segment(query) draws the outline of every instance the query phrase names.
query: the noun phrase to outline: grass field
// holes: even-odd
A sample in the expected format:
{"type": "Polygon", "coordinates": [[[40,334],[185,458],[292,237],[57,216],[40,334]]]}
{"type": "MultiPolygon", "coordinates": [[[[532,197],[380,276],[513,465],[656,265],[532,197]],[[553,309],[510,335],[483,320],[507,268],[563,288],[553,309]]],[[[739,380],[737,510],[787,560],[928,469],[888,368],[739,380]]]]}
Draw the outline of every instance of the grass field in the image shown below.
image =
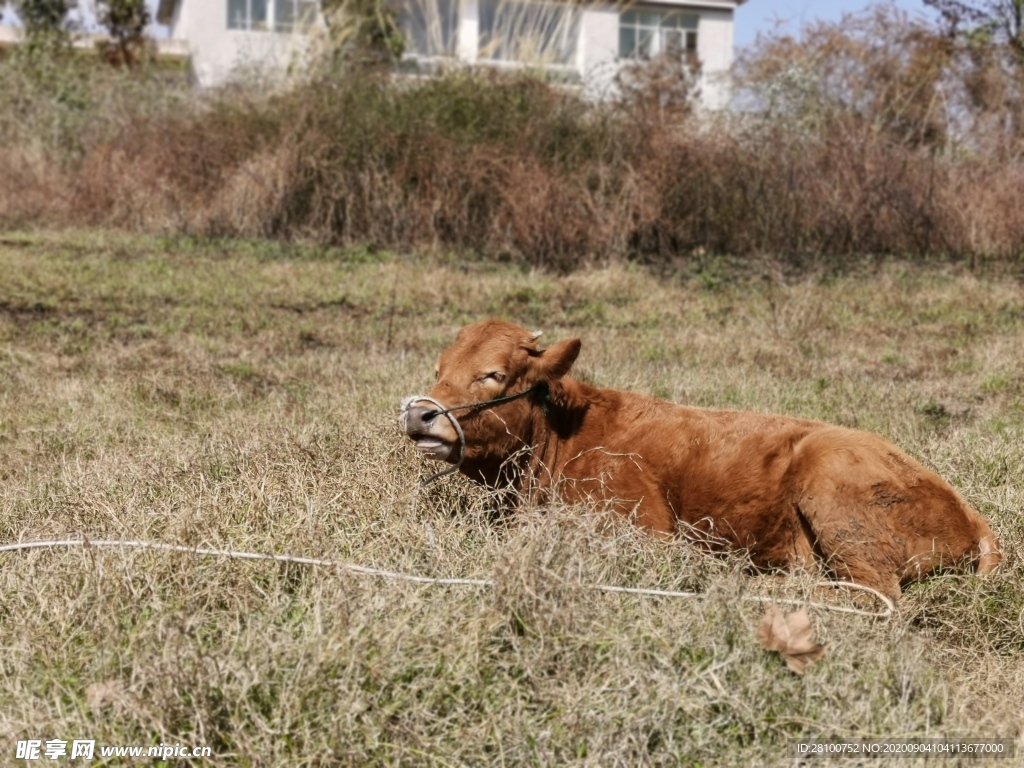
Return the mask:
{"type": "MultiPolygon", "coordinates": [[[[687,276],[616,267],[557,277],[476,263],[254,243],[143,239],[96,234],[8,234],[0,238],[0,539],[121,538],[324,558],[419,575],[494,579],[494,589],[422,586],[348,574],[337,569],[146,551],[83,549],[0,554],[0,764],[13,764],[17,740],[90,738],[103,745],[209,745],[216,765],[277,766],[390,765],[795,765],[787,750],[796,739],[836,737],[961,737],[1014,739],[1024,751],[1024,286],[1019,275],[973,277],[949,266],[874,265],[853,276],[736,277],[715,262],[687,276]],[[548,342],[574,335],[584,339],[578,374],[591,381],[698,405],[781,412],[879,431],[952,482],[992,523],[1007,553],[1002,568],[986,580],[951,574],[908,589],[898,615],[887,621],[812,609],[817,637],[829,644],[825,657],[801,679],[756,643],[754,632],[765,606],[740,600],[752,594],[821,600],[808,579],[760,580],[744,575],[740,561],[710,558],[679,544],[656,541],[591,509],[536,509],[495,521],[487,494],[454,477],[421,491],[417,482],[429,471],[395,426],[399,398],[430,389],[435,358],[462,325],[494,314],[545,330],[548,342]],[[706,596],[687,600],[594,594],[580,587],[595,583],[696,590],[706,596]]],[[[1014,761],[948,758],[927,765],[1010,766],[1014,761]]]]}

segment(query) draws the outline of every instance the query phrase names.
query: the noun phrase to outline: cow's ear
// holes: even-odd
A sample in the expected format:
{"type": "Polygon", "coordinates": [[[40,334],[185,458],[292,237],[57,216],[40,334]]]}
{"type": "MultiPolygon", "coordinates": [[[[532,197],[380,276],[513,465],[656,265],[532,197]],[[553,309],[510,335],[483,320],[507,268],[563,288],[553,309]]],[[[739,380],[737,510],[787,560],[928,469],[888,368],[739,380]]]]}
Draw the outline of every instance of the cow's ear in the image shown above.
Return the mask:
{"type": "Polygon", "coordinates": [[[549,380],[556,380],[564,376],[571,368],[580,353],[582,342],[577,338],[559,342],[541,351],[535,363],[536,367],[542,378],[549,380]]]}

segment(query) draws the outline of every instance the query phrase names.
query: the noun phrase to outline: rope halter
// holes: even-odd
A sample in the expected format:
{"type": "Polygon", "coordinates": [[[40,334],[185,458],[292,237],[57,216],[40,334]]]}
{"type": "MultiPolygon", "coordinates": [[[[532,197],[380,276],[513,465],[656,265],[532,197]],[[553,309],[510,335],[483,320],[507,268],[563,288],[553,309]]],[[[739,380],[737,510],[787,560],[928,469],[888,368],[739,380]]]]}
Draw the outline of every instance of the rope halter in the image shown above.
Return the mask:
{"type": "Polygon", "coordinates": [[[545,406],[547,401],[548,389],[548,382],[541,382],[518,393],[482,401],[447,408],[437,400],[429,396],[423,395],[410,396],[403,401],[401,410],[404,414],[412,403],[421,401],[429,403],[437,407],[438,411],[433,417],[445,416],[454,429],[459,439],[459,458],[455,464],[426,478],[421,484],[425,486],[444,476],[456,472],[461,466],[465,457],[466,439],[461,425],[456,417],[451,414],[457,411],[476,409],[481,410],[522,398],[534,392],[540,392],[545,406]]]}

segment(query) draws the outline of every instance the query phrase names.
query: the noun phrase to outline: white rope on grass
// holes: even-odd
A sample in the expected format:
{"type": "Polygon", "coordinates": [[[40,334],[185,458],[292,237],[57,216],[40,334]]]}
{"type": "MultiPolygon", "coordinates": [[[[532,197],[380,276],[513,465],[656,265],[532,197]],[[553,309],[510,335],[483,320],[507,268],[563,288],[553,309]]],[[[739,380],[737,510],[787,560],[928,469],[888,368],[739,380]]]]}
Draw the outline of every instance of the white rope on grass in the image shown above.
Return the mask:
{"type": "Polygon", "coordinates": [[[285,562],[304,565],[339,568],[356,574],[417,583],[439,585],[491,587],[492,582],[476,579],[421,577],[402,573],[376,569],[324,559],[287,555],[278,555],[252,552],[194,547],[183,545],[134,540],[106,540],[85,538],[63,540],[22,542],[0,546],[0,553],[25,550],[62,547],[71,548],[83,548],[96,547],[134,549],[148,549],[234,559],[285,562]]]}
{"type": "MultiPolygon", "coordinates": [[[[427,585],[475,587],[489,589],[495,586],[494,581],[485,579],[423,577],[399,572],[372,568],[327,559],[231,550],[216,549],[138,540],[105,540],[86,538],[74,539],[18,542],[0,546],[0,554],[38,549],[71,548],[85,548],[146,549],[232,559],[281,562],[341,569],[352,574],[427,585]]],[[[813,587],[845,588],[870,594],[885,606],[885,610],[877,612],[821,603],[764,596],[741,596],[740,601],[768,604],[782,604],[811,607],[823,610],[875,618],[890,619],[896,611],[895,604],[889,597],[870,587],[846,581],[817,581],[813,587]]],[[[588,591],[634,595],[647,597],[690,598],[707,597],[706,593],[594,584],[581,584],[578,588],[588,591]]]]}

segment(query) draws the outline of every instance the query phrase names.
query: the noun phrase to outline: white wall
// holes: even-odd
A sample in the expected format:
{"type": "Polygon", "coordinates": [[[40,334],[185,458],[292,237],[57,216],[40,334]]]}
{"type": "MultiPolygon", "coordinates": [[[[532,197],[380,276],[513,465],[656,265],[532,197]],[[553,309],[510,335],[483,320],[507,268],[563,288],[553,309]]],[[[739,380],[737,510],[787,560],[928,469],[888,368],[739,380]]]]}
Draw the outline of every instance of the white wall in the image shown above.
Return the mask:
{"type": "Polygon", "coordinates": [[[460,60],[468,62],[476,62],[478,53],[479,27],[479,11],[478,0],[461,0],[459,6],[457,42],[457,56],[460,60]]]}
{"type": "Polygon", "coordinates": [[[310,44],[310,34],[285,34],[262,31],[227,30],[227,0],[185,0],[179,4],[177,15],[171,26],[171,38],[186,40],[190,51],[193,73],[198,83],[205,87],[221,84],[238,71],[254,72],[268,76],[282,76],[290,65],[305,54],[310,44]]]}
{"type": "Polygon", "coordinates": [[[23,39],[23,32],[21,27],[11,26],[13,25],[0,24],[0,43],[5,43],[12,44],[21,42],[23,39]]]}
{"type": "MultiPolygon", "coordinates": [[[[618,50],[618,21],[621,5],[584,5],[581,27],[579,67],[584,83],[584,93],[589,98],[599,99],[614,96],[614,80],[620,64],[617,60],[618,50]]],[[[702,63],[701,104],[707,109],[720,109],[726,107],[730,98],[729,73],[733,60],[733,14],[730,10],[699,7],[691,10],[700,15],[698,31],[698,55],[702,63]]],[[[651,7],[687,7],[688,3],[684,2],[663,2],[651,7]]]]}
{"type": "Polygon", "coordinates": [[[710,109],[722,109],[728,106],[731,91],[728,75],[733,62],[734,38],[734,25],[733,12],[718,10],[703,10],[701,14],[698,38],[698,54],[703,66],[703,74],[701,86],[703,105],[710,109]]]}
{"type": "MultiPolygon", "coordinates": [[[[222,83],[239,69],[267,74],[282,73],[309,49],[311,35],[233,30],[227,30],[227,0],[181,0],[171,31],[172,38],[187,40],[197,81],[205,87],[222,83]]],[[[612,95],[618,64],[618,15],[622,6],[611,3],[583,5],[576,62],[588,97],[598,99],[612,95]]],[[[725,8],[708,8],[715,0],[692,9],[701,16],[698,34],[698,54],[703,64],[702,101],[707,108],[717,109],[727,106],[730,94],[727,75],[733,60],[733,12],[725,8]]],[[[460,0],[457,56],[465,62],[476,62],[479,31],[478,0],[460,0]]],[[[686,0],[670,1],[660,6],[688,7],[686,0]]],[[[716,3],[725,7],[731,4],[720,0],[716,3]]]]}
{"type": "Polygon", "coordinates": [[[578,56],[579,68],[584,85],[584,93],[588,98],[601,99],[610,95],[618,68],[617,58],[618,50],[618,27],[619,11],[617,7],[612,5],[589,5],[584,7],[582,14],[578,56]]]}

